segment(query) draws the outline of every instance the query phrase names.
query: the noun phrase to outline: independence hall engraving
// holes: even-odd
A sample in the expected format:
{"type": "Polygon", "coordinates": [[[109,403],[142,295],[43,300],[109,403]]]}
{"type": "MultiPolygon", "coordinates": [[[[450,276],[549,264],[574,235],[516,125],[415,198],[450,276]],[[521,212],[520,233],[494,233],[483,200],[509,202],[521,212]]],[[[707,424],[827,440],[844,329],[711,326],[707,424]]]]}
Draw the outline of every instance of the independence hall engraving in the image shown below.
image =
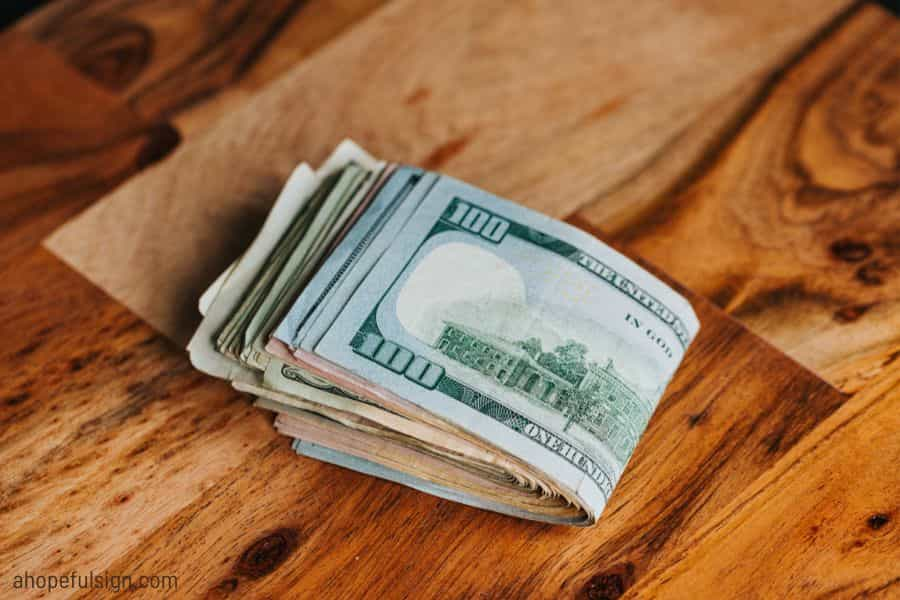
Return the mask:
{"type": "Polygon", "coordinates": [[[433,345],[436,349],[451,359],[485,375],[529,400],[562,413],[567,419],[566,430],[576,423],[609,446],[617,457],[624,462],[630,456],[654,408],[632,388],[614,368],[611,359],[602,367],[595,364],[582,362],[569,369],[551,369],[548,365],[556,364],[548,359],[548,353],[533,350],[529,352],[523,342],[514,342],[453,322],[445,321],[444,329],[433,345]]]}

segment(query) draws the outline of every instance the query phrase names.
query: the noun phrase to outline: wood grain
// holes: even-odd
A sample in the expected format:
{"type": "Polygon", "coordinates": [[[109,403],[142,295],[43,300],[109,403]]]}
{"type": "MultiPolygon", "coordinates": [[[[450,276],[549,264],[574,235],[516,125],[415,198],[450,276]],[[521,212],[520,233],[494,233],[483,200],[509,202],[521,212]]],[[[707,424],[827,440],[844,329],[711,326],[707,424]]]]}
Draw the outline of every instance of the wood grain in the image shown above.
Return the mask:
{"type": "Polygon", "coordinates": [[[644,203],[636,210],[627,193],[601,199],[579,214],[631,247],[694,290],[704,294],[761,335],[848,392],[858,390],[900,356],[900,72],[900,19],[870,4],[859,10],[756,97],[752,117],[722,143],[723,150],[676,182],[651,171],[632,191],[643,192],[644,203]]]}
{"type": "Polygon", "coordinates": [[[847,3],[799,1],[728,5],[699,3],[688,10],[620,2],[576,4],[466,1],[440,5],[412,0],[403,0],[386,5],[347,35],[312,56],[193,143],[185,144],[166,165],[132,181],[54,237],[50,247],[84,274],[173,339],[184,341],[197,322],[194,299],[242,250],[290,169],[301,160],[319,162],[342,137],[351,136],[378,155],[443,171],[556,216],[562,216],[639,171],[668,149],[681,130],[748,76],[777,65],[847,3]],[[147,274],[140,282],[131,277],[133,269],[147,274]],[[111,251],[129,260],[109,261],[111,251]],[[103,231],[103,243],[93,243],[97,231],[103,231]],[[652,42],[640,33],[653,30],[652,42]]]}
{"type": "MultiPolygon", "coordinates": [[[[897,588],[897,441],[898,363],[887,365],[850,401],[695,295],[703,331],[656,414],[602,522],[590,530],[555,528],[484,513],[296,456],[272,430],[267,417],[226,386],[193,372],[178,348],[32,243],[79,206],[117,178],[97,175],[96,186],[65,187],[52,168],[30,168],[23,187],[11,176],[1,180],[30,191],[42,177],[50,181],[43,204],[31,205],[32,192],[7,195],[0,244],[15,249],[15,261],[0,259],[0,364],[5,365],[0,388],[0,586],[6,593],[13,573],[104,570],[121,574],[177,573],[182,595],[277,597],[307,593],[324,597],[577,597],[582,598],[715,596],[891,595],[897,588]]],[[[869,34],[878,49],[891,29],[867,8],[825,33],[804,61],[788,69],[784,82],[768,70],[791,55],[787,45],[771,50],[769,65],[734,76],[737,84],[710,102],[617,185],[580,189],[562,179],[554,180],[566,203],[594,196],[626,198],[629,190],[646,190],[651,202],[636,202],[635,214],[658,201],[654,189],[682,190],[736,152],[729,143],[758,125],[740,123],[760,106],[762,115],[784,85],[811,90],[797,72],[830,45],[869,34]]],[[[231,178],[224,199],[244,208],[215,226],[250,232],[299,151],[324,153],[326,145],[274,119],[272,125],[214,132],[171,159],[184,165],[157,167],[143,179],[151,185],[139,198],[151,203],[154,193],[178,199],[201,179],[191,168],[231,178]],[[232,173],[256,154],[274,164],[253,163],[242,182],[232,173]]],[[[432,165],[481,174],[480,185],[510,186],[514,175],[541,180],[566,165],[527,163],[520,172],[502,173],[505,162],[476,145],[485,133],[441,137],[438,118],[457,124],[460,99],[433,106],[435,89],[413,85],[406,96],[416,124],[434,145],[404,146],[407,134],[393,133],[390,141],[376,124],[364,140],[432,165]]],[[[720,75],[691,44],[724,54],[723,68],[743,68],[738,56],[718,47],[732,43],[751,52],[773,26],[776,41],[800,40],[819,23],[802,23],[802,3],[769,7],[768,17],[748,13],[748,28],[726,25],[738,9],[703,3],[673,25],[666,43],[699,31],[684,55],[714,80],[720,75]],[[722,27],[732,38],[714,38],[722,27]]],[[[505,13],[470,5],[435,32],[464,32],[462,43],[495,58],[480,70],[464,64],[466,55],[432,60],[448,73],[519,76],[502,54],[521,42],[491,18],[505,13]]],[[[317,89],[354,123],[367,110],[337,96],[322,65],[302,68],[251,105],[278,113],[311,110],[317,89]],[[328,84],[297,94],[292,82],[315,74],[328,84]]],[[[829,62],[832,75],[819,88],[843,91],[842,102],[814,90],[799,94],[831,115],[853,110],[857,83],[882,78],[889,52],[850,45],[874,73],[858,70],[849,56],[829,62]]],[[[564,109],[549,82],[582,90],[566,73],[533,90],[552,124],[538,123],[542,150],[581,143],[560,123],[564,109]]],[[[12,134],[9,156],[27,146],[34,165],[91,154],[90,149],[73,143],[91,132],[68,125],[63,134],[18,147],[12,134]]],[[[409,66],[416,61],[397,59],[360,83],[337,85],[342,93],[355,88],[367,102],[389,101],[393,65],[409,66]]],[[[136,141],[102,160],[80,162],[72,172],[116,173],[114,166],[143,155],[136,141]]],[[[389,9],[363,25],[384,32],[406,31],[406,15],[389,9]]],[[[340,47],[375,49],[372,66],[387,55],[371,37],[362,47],[343,39],[323,51],[353,63],[340,47]]],[[[849,218],[844,235],[855,240],[882,223],[849,218]]],[[[57,104],[31,93],[50,112],[65,113],[65,92],[52,86],[57,104]]],[[[499,137],[515,125],[493,113],[484,130],[499,137]]],[[[558,22],[529,30],[551,47],[558,22]]],[[[22,123],[54,118],[35,111],[0,131],[19,131],[22,123]]],[[[428,45],[413,35],[391,57],[428,45]]],[[[473,88],[487,99],[507,98],[482,82],[473,88]]],[[[883,109],[874,130],[891,130],[891,109],[883,109]]],[[[86,105],[117,111],[108,93],[86,105]]],[[[805,152],[840,152],[811,138],[805,152]]],[[[112,124],[146,122],[125,110],[112,124]]],[[[652,23],[639,7],[625,24],[652,23]]],[[[239,235],[221,242],[237,253],[244,239],[239,235]]],[[[599,106],[600,121],[626,107],[599,106]]],[[[567,156],[581,172],[593,157],[567,156]]],[[[314,125],[339,138],[341,124],[314,125]]],[[[201,188],[209,209],[223,199],[201,188]]],[[[102,116],[84,115],[96,127],[110,126],[102,116]]],[[[881,319],[877,305],[858,319],[881,319]]],[[[695,238],[668,253],[693,251],[695,238]]],[[[851,244],[839,250],[852,258],[860,247],[851,244]]],[[[805,269],[802,279],[813,281],[819,270],[805,269]]],[[[584,215],[596,221],[600,204],[584,215]]],[[[85,81],[62,79],[77,90],[85,81]]],[[[614,212],[626,225],[633,214],[614,212]]]]}
{"type": "Polygon", "coordinates": [[[118,0],[57,0],[16,26],[55,50],[77,69],[124,100],[140,115],[172,121],[187,138],[242,104],[249,95],[325,44],[382,4],[385,0],[281,0],[262,2],[247,0],[234,2],[145,0],[125,2],[118,0]]]}
{"type": "Polygon", "coordinates": [[[26,573],[61,574],[75,568],[83,574],[96,572],[139,543],[145,534],[164,524],[259,447],[276,438],[266,417],[228,386],[198,375],[171,344],[41,249],[0,271],[2,296],[0,334],[7,341],[0,352],[5,368],[0,405],[0,454],[4,463],[0,488],[0,583],[1,595],[12,594],[13,576],[26,573]]]}
{"type": "Polygon", "coordinates": [[[0,106],[0,222],[0,264],[10,263],[38,242],[56,226],[82,209],[134,173],[165,156],[179,141],[179,135],[164,122],[140,118],[118,100],[71,69],[51,51],[21,34],[7,33],[0,36],[0,106]]]}
{"type": "Polygon", "coordinates": [[[0,459],[5,465],[0,503],[0,585],[23,571],[46,573],[105,571],[116,574],[176,574],[183,594],[278,596],[300,591],[319,597],[377,596],[468,597],[478,594],[495,597],[602,596],[599,590],[640,583],[650,569],[664,564],[699,528],[845,401],[844,397],[701,299],[694,299],[703,329],[652,421],[600,525],[583,530],[530,523],[472,509],[294,455],[272,429],[267,416],[223,384],[194,372],[181,352],[44,251],[38,250],[0,274],[0,334],[22,341],[3,350],[0,364],[22,363],[21,373],[6,379],[0,409],[0,459]],[[26,289],[15,284],[26,275],[32,280],[26,289]]]}
{"type": "Polygon", "coordinates": [[[725,588],[733,597],[811,597],[850,598],[871,597],[896,598],[900,593],[900,480],[896,475],[900,457],[900,368],[894,366],[865,388],[787,454],[770,470],[709,521],[667,570],[646,577],[634,590],[633,597],[713,597],[725,588]]]}

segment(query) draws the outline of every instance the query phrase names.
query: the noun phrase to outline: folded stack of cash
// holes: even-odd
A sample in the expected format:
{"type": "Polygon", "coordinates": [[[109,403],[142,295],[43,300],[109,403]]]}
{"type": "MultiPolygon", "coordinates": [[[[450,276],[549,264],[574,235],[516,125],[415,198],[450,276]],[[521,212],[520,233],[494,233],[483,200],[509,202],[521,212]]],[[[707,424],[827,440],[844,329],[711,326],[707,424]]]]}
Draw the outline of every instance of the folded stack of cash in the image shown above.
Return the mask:
{"type": "Polygon", "coordinates": [[[292,438],[297,453],[390,480],[455,501],[524,518],[579,525],[594,523],[604,507],[656,405],[700,325],[688,302],[639,266],[586,233],[444,175],[374,159],[353,143],[345,140],[316,172],[303,163],[292,173],[253,244],[199,299],[203,320],[188,347],[194,366],[258,397],[257,406],[276,412],[275,428],[292,438]]]}

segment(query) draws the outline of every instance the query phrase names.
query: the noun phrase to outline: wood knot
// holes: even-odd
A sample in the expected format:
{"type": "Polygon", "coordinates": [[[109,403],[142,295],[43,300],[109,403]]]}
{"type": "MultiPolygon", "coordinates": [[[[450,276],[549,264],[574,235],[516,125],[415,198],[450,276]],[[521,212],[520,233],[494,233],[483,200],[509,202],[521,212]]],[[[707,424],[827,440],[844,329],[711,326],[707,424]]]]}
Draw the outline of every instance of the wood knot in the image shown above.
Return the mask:
{"type": "Polygon", "coordinates": [[[594,576],[587,582],[583,589],[582,597],[591,600],[614,600],[620,598],[624,593],[634,582],[634,564],[629,562],[619,564],[604,572],[594,576]]]}
{"type": "Polygon", "coordinates": [[[830,246],[830,252],[837,258],[846,262],[853,263],[862,261],[869,257],[872,253],[872,247],[865,243],[844,238],[833,242],[830,246]]]}
{"type": "Polygon", "coordinates": [[[851,323],[856,321],[871,308],[875,304],[862,304],[858,305],[845,306],[834,313],[834,320],[840,323],[851,323]]]}
{"type": "Polygon", "coordinates": [[[707,405],[701,412],[688,415],[688,422],[689,428],[695,428],[700,424],[706,421],[708,414],[709,407],[707,405]]]}
{"type": "Polygon", "coordinates": [[[244,551],[234,569],[235,573],[253,579],[262,577],[272,572],[287,559],[290,554],[296,549],[298,536],[295,530],[284,528],[270,533],[256,540],[244,551]]]}
{"type": "Polygon", "coordinates": [[[162,123],[149,131],[147,140],[141,148],[136,159],[137,169],[142,169],[155,163],[164,158],[174,150],[179,144],[181,140],[181,135],[174,127],[166,123],[162,123]]]}
{"type": "Polygon", "coordinates": [[[30,398],[30,393],[25,392],[4,398],[5,405],[10,406],[16,406],[23,403],[30,398]]]}
{"type": "Polygon", "coordinates": [[[95,351],[74,358],[69,361],[69,370],[72,372],[78,372],[93,362],[100,356],[100,352],[95,351]]]}
{"type": "Polygon", "coordinates": [[[150,60],[153,52],[154,40],[152,32],[141,24],[120,19],[96,18],[85,24],[84,29],[79,31],[81,36],[76,47],[70,53],[72,63],[83,73],[102,85],[113,90],[122,90],[138,78],[150,60]]]}
{"type": "Polygon", "coordinates": [[[858,268],[856,274],[856,278],[863,284],[869,286],[878,286],[883,285],[885,277],[889,270],[886,265],[877,260],[874,260],[858,268]]]}
{"type": "Polygon", "coordinates": [[[870,529],[874,530],[878,530],[885,526],[890,521],[890,517],[886,514],[882,513],[877,513],[870,516],[867,520],[867,524],[870,529]]]}

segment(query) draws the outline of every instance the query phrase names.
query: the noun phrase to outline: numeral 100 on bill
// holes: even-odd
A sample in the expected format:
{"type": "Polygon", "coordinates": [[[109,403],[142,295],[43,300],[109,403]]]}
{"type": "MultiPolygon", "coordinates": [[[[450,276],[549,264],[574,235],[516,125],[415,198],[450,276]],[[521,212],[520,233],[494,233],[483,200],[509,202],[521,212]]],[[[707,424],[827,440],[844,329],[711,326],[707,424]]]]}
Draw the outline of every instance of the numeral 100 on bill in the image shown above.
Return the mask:
{"type": "Polygon", "coordinates": [[[477,234],[491,242],[498,243],[504,238],[510,226],[509,222],[485,210],[473,206],[457,198],[448,208],[448,214],[444,218],[448,221],[470,232],[477,234]]]}

